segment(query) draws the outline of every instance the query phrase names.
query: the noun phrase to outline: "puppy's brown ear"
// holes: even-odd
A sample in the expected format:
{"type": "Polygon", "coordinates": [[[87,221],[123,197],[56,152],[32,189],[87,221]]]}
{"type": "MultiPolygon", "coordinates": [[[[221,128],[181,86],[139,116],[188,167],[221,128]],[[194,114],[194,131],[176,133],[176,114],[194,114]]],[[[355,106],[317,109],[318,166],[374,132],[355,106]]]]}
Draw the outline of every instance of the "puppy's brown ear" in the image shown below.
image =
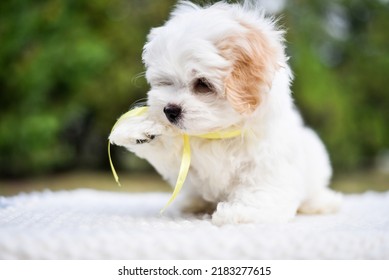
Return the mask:
{"type": "Polygon", "coordinates": [[[277,67],[277,50],[259,30],[246,24],[240,23],[245,31],[240,34],[231,35],[218,43],[217,46],[221,52],[221,55],[228,60],[232,60],[233,64],[232,70],[227,77],[225,81],[225,91],[226,97],[236,111],[242,114],[250,114],[258,107],[261,101],[261,96],[270,89],[275,70],[277,67]]]}

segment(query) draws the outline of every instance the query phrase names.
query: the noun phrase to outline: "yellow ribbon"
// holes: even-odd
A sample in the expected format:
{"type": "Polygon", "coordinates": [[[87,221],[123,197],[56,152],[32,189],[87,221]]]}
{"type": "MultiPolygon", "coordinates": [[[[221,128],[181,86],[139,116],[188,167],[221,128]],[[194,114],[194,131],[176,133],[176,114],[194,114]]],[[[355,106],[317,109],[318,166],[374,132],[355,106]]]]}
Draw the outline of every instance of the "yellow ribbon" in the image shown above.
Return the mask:
{"type": "Polygon", "coordinates": [[[185,181],[190,167],[191,159],[191,151],[189,137],[187,134],[183,134],[183,149],[181,163],[179,172],[175,186],[174,190],[169,200],[166,204],[160,211],[161,214],[165,211],[168,206],[174,201],[176,197],[179,193],[185,181]]]}
{"type": "MultiPolygon", "coordinates": [[[[120,117],[117,121],[112,128],[111,132],[112,132],[119,122],[123,120],[124,119],[142,115],[143,114],[148,110],[148,107],[137,107],[127,112],[120,117]]],[[[110,145],[110,141],[108,141],[108,153],[109,161],[113,175],[117,184],[120,186],[121,186],[118,175],[117,174],[115,169],[111,158],[110,145]]]]}
{"type": "MultiPolygon", "coordinates": [[[[179,172],[177,180],[175,186],[174,190],[169,200],[165,206],[161,209],[160,213],[163,213],[166,209],[175,199],[181,190],[183,186],[187,176],[190,167],[191,159],[190,136],[186,134],[183,134],[183,149],[181,163],[179,172]]],[[[197,135],[193,135],[191,136],[207,139],[223,139],[236,137],[242,134],[241,130],[233,130],[229,131],[220,131],[197,135]]],[[[113,127],[112,130],[115,128],[118,123],[124,119],[145,114],[149,107],[138,107],[131,110],[121,116],[117,121],[113,127]]],[[[120,187],[119,179],[112,162],[110,150],[110,143],[108,140],[108,155],[111,168],[114,177],[116,181],[120,187]]]]}

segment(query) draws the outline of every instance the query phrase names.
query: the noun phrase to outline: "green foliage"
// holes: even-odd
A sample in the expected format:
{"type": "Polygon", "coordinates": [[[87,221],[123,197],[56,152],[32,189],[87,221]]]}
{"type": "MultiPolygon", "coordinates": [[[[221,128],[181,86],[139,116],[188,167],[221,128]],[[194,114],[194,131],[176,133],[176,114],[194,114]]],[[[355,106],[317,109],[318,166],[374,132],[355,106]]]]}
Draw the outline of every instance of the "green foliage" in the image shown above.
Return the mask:
{"type": "Polygon", "coordinates": [[[389,132],[388,128],[389,118],[389,96],[387,92],[388,83],[385,73],[389,73],[389,38],[388,27],[389,5],[379,1],[358,1],[348,0],[327,2],[315,0],[302,2],[301,7],[291,4],[287,7],[288,14],[286,20],[289,30],[289,36],[292,66],[295,72],[296,79],[293,87],[294,95],[309,124],[318,130],[327,145],[336,169],[345,170],[361,167],[367,167],[373,165],[376,154],[389,147],[389,132]],[[338,26],[332,25],[337,22],[338,26]]]}
{"type": "Polygon", "coordinates": [[[0,2],[0,121],[0,174],[18,176],[24,174],[50,171],[75,166],[87,166],[98,167],[106,164],[106,153],[105,146],[110,127],[118,116],[127,109],[133,100],[144,96],[147,89],[144,79],[133,80],[143,69],[140,57],[145,37],[150,26],[161,24],[173,1],[160,2],[152,1],[96,0],[98,1],[74,0],[33,1],[13,0],[0,2]]]}
{"type": "MultiPolygon", "coordinates": [[[[0,1],[0,175],[18,176],[78,167],[107,168],[106,139],[111,127],[118,116],[129,108],[134,101],[144,97],[148,87],[142,75],[144,69],[141,62],[142,47],[150,28],[163,23],[175,1],[135,0],[53,0],[49,1],[29,0],[0,1]]],[[[389,73],[389,20],[389,8],[385,1],[340,0],[336,1],[287,1],[283,21],[288,30],[288,50],[295,75],[293,90],[295,99],[309,125],[317,129],[325,141],[337,169],[349,169],[371,164],[376,154],[389,146],[388,114],[389,102],[386,73],[389,73]],[[347,22],[343,38],[332,33],[337,27],[327,28],[333,14],[340,16],[347,22]]],[[[202,3],[209,1],[197,0],[202,3]]]]}

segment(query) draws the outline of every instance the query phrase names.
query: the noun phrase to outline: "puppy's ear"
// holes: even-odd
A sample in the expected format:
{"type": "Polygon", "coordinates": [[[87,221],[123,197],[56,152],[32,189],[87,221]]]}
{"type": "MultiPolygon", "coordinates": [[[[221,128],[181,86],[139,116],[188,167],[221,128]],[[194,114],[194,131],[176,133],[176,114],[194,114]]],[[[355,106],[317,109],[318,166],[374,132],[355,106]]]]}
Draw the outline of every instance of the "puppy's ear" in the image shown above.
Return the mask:
{"type": "Polygon", "coordinates": [[[225,91],[226,97],[236,111],[242,114],[250,114],[259,106],[262,96],[270,90],[273,77],[278,64],[277,61],[277,49],[261,31],[244,23],[240,23],[245,31],[238,34],[229,35],[217,44],[222,56],[228,60],[232,60],[233,67],[225,81],[225,91]]]}

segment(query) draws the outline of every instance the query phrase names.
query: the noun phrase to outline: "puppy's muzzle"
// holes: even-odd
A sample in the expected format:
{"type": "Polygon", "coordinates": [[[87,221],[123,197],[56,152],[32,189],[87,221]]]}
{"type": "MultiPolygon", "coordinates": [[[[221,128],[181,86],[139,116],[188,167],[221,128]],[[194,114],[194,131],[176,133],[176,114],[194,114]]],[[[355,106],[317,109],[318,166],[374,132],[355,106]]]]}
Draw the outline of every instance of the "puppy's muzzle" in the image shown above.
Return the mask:
{"type": "Polygon", "coordinates": [[[172,124],[176,124],[178,122],[182,115],[182,110],[181,106],[174,104],[169,104],[163,108],[165,109],[163,110],[167,118],[172,124]]]}

